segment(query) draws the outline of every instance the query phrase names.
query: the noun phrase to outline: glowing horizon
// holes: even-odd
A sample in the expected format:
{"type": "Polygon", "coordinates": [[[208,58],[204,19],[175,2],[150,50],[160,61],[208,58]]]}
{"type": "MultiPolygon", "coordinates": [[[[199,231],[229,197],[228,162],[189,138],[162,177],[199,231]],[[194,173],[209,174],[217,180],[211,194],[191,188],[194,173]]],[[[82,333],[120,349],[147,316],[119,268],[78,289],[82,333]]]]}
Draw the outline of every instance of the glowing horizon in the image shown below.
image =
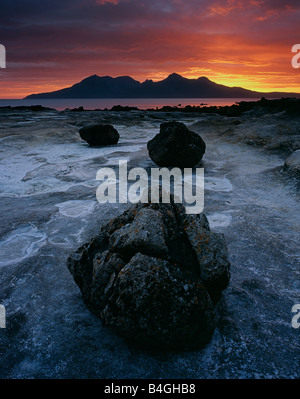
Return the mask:
{"type": "Polygon", "coordinates": [[[299,69],[291,68],[292,46],[300,41],[299,31],[300,5],[298,0],[189,0],[153,0],[146,4],[137,0],[67,0],[63,2],[56,0],[40,3],[36,0],[28,0],[25,6],[21,0],[10,1],[4,0],[0,17],[1,33],[0,41],[7,49],[7,68],[0,70],[0,99],[21,99],[30,94],[53,91],[69,87],[94,74],[114,77],[127,75],[141,82],[150,79],[156,81],[164,79],[173,72],[190,79],[205,76],[213,82],[231,87],[238,87],[261,92],[300,92],[299,69]]]}

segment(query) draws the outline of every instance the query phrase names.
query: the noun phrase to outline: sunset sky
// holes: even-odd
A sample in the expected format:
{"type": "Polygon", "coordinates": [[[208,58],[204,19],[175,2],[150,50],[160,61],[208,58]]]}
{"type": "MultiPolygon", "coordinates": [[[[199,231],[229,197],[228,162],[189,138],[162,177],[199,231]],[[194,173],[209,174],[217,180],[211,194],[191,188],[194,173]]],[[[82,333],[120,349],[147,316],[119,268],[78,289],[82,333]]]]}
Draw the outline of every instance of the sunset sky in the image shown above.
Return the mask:
{"type": "Polygon", "coordinates": [[[291,64],[293,44],[300,43],[300,0],[107,0],[1,0],[0,13],[0,43],[6,47],[7,69],[0,69],[0,98],[22,98],[29,94],[55,90],[70,86],[93,74],[112,77],[128,75],[140,81],[147,79],[161,80],[174,72],[188,78],[204,76],[218,83],[262,91],[277,91],[300,92],[300,69],[294,69],[291,64]]]}

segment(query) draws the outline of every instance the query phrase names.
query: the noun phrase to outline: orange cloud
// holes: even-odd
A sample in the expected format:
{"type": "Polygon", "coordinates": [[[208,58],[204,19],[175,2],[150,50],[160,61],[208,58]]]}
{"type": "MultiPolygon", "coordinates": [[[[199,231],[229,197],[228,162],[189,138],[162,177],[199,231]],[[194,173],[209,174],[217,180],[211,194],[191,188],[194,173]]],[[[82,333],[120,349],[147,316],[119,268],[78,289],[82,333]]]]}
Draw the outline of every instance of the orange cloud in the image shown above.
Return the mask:
{"type": "Polygon", "coordinates": [[[243,2],[238,0],[227,0],[226,4],[224,4],[224,1],[216,4],[210,7],[209,6],[210,15],[220,15],[225,16],[231,13],[232,11],[243,8],[243,2]]]}
{"type": "Polygon", "coordinates": [[[9,1],[1,10],[0,22],[2,27],[1,39],[7,50],[7,68],[0,70],[1,98],[20,98],[32,93],[50,91],[69,86],[92,74],[116,76],[129,75],[140,81],[147,79],[160,80],[173,72],[189,77],[205,76],[219,83],[262,91],[299,91],[299,71],[291,67],[291,46],[299,41],[299,29],[300,5],[298,0],[230,0],[226,1],[216,0],[154,0],[147,2],[136,0],[88,0],[84,2],[77,0],[54,0],[41,3],[37,0],[28,0],[26,7],[19,7],[17,14],[9,1]]]}

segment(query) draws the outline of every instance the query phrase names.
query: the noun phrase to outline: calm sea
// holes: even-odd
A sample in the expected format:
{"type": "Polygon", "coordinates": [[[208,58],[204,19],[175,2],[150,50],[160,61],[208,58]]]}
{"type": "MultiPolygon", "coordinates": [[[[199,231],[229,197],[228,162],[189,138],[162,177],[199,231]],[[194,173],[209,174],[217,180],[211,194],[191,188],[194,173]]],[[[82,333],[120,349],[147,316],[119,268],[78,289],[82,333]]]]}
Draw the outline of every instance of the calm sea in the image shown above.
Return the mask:
{"type": "Polygon", "coordinates": [[[200,106],[198,105],[213,106],[230,106],[241,101],[257,101],[260,99],[246,98],[186,98],[182,99],[178,98],[161,98],[157,99],[153,98],[139,99],[127,99],[121,98],[123,99],[38,99],[34,100],[14,99],[0,99],[0,107],[7,106],[17,106],[40,105],[52,108],[59,110],[63,110],[67,108],[77,108],[81,106],[86,110],[103,109],[107,108],[109,109],[116,105],[135,107],[141,109],[156,108],[156,107],[160,108],[163,106],[179,106],[184,107],[187,105],[192,105],[200,106]]]}

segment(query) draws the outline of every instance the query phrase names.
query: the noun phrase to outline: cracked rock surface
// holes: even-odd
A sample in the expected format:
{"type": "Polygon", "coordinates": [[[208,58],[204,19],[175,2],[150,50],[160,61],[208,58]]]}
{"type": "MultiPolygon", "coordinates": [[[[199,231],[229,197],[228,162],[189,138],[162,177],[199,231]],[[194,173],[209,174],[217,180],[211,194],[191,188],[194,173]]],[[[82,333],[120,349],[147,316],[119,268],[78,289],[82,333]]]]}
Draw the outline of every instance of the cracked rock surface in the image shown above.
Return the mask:
{"type": "Polygon", "coordinates": [[[101,229],[100,233],[88,243],[77,250],[68,260],[68,267],[80,289],[85,303],[90,310],[103,320],[105,325],[124,337],[149,346],[156,346],[168,348],[192,348],[204,346],[210,339],[216,326],[216,316],[213,308],[223,290],[227,287],[230,277],[226,243],[223,234],[211,232],[205,214],[185,215],[184,208],[181,204],[175,204],[172,199],[171,204],[140,203],[130,207],[120,216],[113,219],[101,229]]]}

